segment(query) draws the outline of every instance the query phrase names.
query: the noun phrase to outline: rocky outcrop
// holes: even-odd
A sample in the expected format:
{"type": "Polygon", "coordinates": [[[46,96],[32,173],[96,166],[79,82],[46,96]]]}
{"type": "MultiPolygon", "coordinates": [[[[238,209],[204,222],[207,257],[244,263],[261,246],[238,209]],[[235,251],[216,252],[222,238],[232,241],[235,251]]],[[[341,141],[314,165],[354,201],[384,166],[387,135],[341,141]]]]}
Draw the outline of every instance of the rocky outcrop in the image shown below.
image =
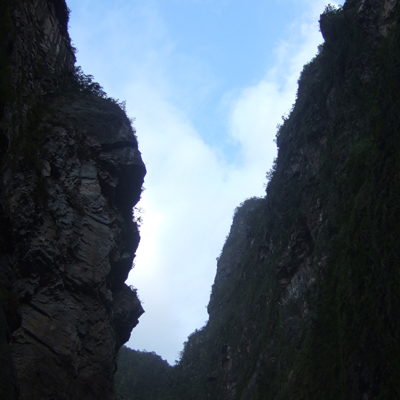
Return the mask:
{"type": "Polygon", "coordinates": [[[74,57],[67,31],[68,11],[64,0],[36,0],[31,2],[19,1],[7,2],[1,16],[8,28],[2,38],[6,55],[1,66],[9,77],[1,92],[1,184],[0,203],[2,239],[0,249],[2,318],[1,353],[2,370],[9,371],[9,376],[1,375],[0,397],[26,399],[114,399],[113,383],[116,350],[127,341],[143,310],[134,290],[125,285],[139,241],[137,225],[132,219],[132,208],[139,199],[145,171],[134,132],[125,113],[114,100],[97,96],[89,91],[81,91],[74,76],[74,57]]]}
{"type": "Polygon", "coordinates": [[[221,399],[361,399],[394,398],[400,396],[394,382],[400,360],[397,342],[398,322],[395,316],[400,310],[394,286],[400,283],[396,276],[399,264],[398,245],[392,238],[399,233],[398,203],[399,175],[394,166],[398,165],[400,125],[397,109],[400,103],[397,90],[399,79],[399,6],[395,0],[347,1],[341,9],[327,8],[320,21],[325,42],[316,58],[304,68],[299,82],[298,97],[291,113],[277,133],[278,157],[270,176],[266,199],[247,201],[237,213],[219,261],[209,306],[210,319],[206,327],[188,339],[183,358],[176,371],[189,383],[178,398],[221,399]]]}
{"type": "Polygon", "coordinates": [[[348,0],[340,9],[328,6],[319,19],[325,42],[314,59],[303,68],[296,103],[277,133],[278,157],[271,171],[265,199],[248,199],[236,210],[231,230],[217,264],[217,272],[208,308],[209,320],[205,327],[189,336],[180,363],[174,367],[160,399],[224,399],[228,400],[391,399],[400,397],[397,381],[400,372],[399,323],[400,208],[398,198],[400,191],[400,96],[400,4],[394,0],[348,0]]]}

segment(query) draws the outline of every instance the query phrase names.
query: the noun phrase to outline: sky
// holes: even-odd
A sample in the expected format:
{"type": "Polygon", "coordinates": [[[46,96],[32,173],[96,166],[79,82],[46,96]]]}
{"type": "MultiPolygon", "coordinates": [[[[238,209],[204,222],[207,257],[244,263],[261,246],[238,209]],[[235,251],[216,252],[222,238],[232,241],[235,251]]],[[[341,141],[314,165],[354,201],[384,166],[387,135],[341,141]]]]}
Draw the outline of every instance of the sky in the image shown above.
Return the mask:
{"type": "Polygon", "coordinates": [[[206,324],[208,317],[206,308],[216,271],[216,262],[228,234],[235,208],[248,197],[265,196],[266,172],[270,169],[277,150],[274,142],[276,127],[289,112],[295,100],[298,80],[302,67],[316,55],[318,46],[323,40],[319,31],[318,20],[326,5],[325,0],[181,0],[66,0],[71,11],[69,29],[73,44],[77,49],[77,62],[86,74],[91,74],[110,96],[126,102],[128,116],[134,119],[141,153],[147,169],[142,198],[137,207],[142,209],[141,240],[133,268],[126,283],[137,288],[145,312],[126,346],[138,350],[154,351],[173,365],[189,335],[206,324]]]}

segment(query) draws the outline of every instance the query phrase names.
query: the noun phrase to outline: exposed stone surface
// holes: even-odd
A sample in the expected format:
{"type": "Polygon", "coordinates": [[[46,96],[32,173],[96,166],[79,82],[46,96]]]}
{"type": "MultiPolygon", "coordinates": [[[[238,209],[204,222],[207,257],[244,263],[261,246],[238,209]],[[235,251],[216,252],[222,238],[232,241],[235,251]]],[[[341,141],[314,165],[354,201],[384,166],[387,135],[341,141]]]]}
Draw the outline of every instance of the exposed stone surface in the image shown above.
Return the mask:
{"type": "Polygon", "coordinates": [[[143,311],[135,292],[124,284],[130,269],[139,240],[137,225],[132,220],[132,207],[139,201],[145,170],[134,133],[126,114],[112,101],[73,88],[73,71],[74,57],[67,31],[68,12],[64,0],[7,1],[2,16],[11,26],[4,40],[8,42],[8,66],[10,84],[2,93],[0,135],[2,139],[0,202],[2,236],[0,262],[2,310],[0,314],[2,330],[0,334],[1,364],[9,375],[1,375],[0,397],[10,399],[29,399],[114,399],[113,380],[116,350],[126,341],[143,311]]]}
{"type": "MultiPolygon", "coordinates": [[[[159,393],[157,399],[238,400],[363,400],[400,398],[398,379],[400,372],[399,321],[400,255],[400,113],[400,4],[393,0],[348,0],[341,8],[328,7],[321,16],[320,25],[325,42],[314,59],[304,67],[300,80],[296,104],[277,132],[278,158],[269,176],[266,199],[247,199],[236,211],[230,232],[217,264],[217,272],[208,308],[209,320],[205,327],[189,336],[180,363],[161,375],[164,387],[148,386],[149,398],[159,393]]],[[[125,369],[118,372],[130,386],[120,382],[122,394],[128,386],[134,394],[134,380],[125,369]]],[[[132,362],[140,363],[140,354],[125,352],[132,362]]],[[[146,399],[146,393],[139,398],[135,395],[127,399],[146,399]]]]}

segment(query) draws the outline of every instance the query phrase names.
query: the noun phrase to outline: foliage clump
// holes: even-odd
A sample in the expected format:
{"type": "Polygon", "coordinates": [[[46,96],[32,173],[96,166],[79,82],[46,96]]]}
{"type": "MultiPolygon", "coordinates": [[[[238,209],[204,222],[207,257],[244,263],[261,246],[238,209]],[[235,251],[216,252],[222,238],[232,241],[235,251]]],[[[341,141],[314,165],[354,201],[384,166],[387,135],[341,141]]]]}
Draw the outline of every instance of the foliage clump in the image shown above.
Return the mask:
{"type": "Polygon", "coordinates": [[[115,387],[119,400],[166,400],[170,399],[169,393],[171,381],[171,373],[172,367],[164,360],[154,352],[138,351],[122,346],[118,354],[118,369],[115,375],[115,387]]]}

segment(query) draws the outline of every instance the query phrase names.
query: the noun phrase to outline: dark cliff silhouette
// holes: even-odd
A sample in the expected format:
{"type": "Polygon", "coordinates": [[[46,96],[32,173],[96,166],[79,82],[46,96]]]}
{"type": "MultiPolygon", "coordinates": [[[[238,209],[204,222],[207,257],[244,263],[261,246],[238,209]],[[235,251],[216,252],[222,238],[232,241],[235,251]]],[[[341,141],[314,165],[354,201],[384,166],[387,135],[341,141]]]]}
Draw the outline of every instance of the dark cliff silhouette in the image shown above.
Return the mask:
{"type": "Polygon", "coordinates": [[[113,378],[116,367],[115,356],[121,345],[127,341],[143,310],[135,292],[125,284],[139,240],[137,225],[132,220],[132,208],[139,199],[145,171],[134,131],[128,118],[118,102],[107,97],[98,84],[74,66],[75,58],[67,30],[69,11],[64,0],[4,0],[0,8],[0,158],[0,231],[0,399],[98,399],[110,400],[114,398],[113,378]]]}
{"type": "Polygon", "coordinates": [[[320,28],[325,41],[315,58],[305,66],[300,78],[296,102],[289,116],[277,132],[278,158],[269,174],[266,198],[246,200],[236,211],[230,232],[217,265],[217,272],[208,307],[209,321],[205,327],[189,336],[179,364],[168,368],[153,354],[144,355],[127,349],[122,349],[120,367],[116,376],[118,391],[125,399],[151,399],[308,400],[391,399],[400,398],[398,379],[400,375],[400,258],[400,23],[400,4],[394,0],[348,0],[340,9],[328,5],[320,20],[320,28]],[[146,386],[144,377],[139,383],[131,372],[133,363],[136,371],[143,365],[141,373],[153,363],[151,385],[146,386]]]}

